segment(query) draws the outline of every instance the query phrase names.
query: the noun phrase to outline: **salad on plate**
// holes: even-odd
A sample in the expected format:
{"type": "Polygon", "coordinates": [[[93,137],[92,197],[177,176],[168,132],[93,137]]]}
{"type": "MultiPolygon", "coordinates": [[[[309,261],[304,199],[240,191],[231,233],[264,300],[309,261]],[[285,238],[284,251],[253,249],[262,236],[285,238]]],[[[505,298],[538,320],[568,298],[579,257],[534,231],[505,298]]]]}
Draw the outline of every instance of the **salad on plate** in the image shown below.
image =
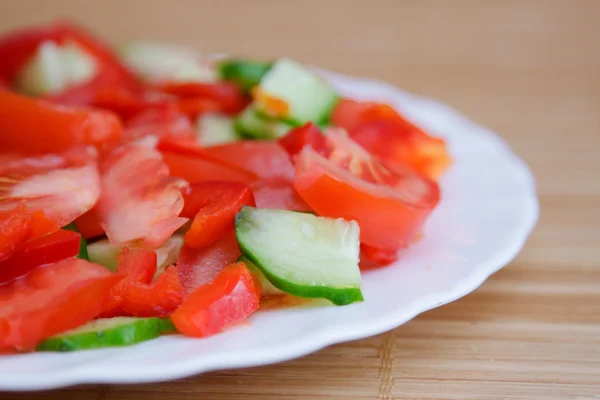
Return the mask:
{"type": "Polygon", "coordinates": [[[4,34],[0,39],[0,316],[0,352],[67,351],[131,345],[170,333],[206,338],[240,323],[269,303],[301,304],[282,300],[319,299],[333,307],[362,301],[361,273],[396,262],[399,252],[419,238],[421,228],[440,200],[439,178],[452,162],[444,140],[429,135],[386,104],[342,98],[316,70],[286,57],[269,62],[206,56],[176,45],[152,42],[136,42],[114,49],[73,23],[60,22],[4,34]]]}

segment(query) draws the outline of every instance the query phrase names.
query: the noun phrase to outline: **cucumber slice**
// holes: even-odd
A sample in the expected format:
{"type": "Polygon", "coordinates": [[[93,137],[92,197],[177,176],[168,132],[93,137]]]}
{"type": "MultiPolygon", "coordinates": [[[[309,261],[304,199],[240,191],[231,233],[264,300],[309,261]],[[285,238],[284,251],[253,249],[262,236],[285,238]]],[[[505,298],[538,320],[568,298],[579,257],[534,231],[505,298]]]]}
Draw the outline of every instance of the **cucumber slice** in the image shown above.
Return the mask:
{"type": "Polygon", "coordinates": [[[51,41],[44,41],[40,45],[31,59],[24,67],[17,77],[16,85],[20,92],[35,96],[41,96],[60,92],[71,86],[86,82],[95,76],[97,69],[97,63],[91,55],[74,42],[66,42],[63,46],[51,41]]]}
{"type": "MultiPolygon", "coordinates": [[[[121,253],[122,247],[113,244],[107,239],[103,239],[87,245],[87,249],[89,256],[89,261],[99,264],[116,273],[118,265],[117,257],[121,253]]],[[[161,274],[166,267],[176,262],[180,251],[184,242],[183,235],[175,234],[165,241],[159,248],[155,249],[157,256],[157,276],[161,274]]]]}
{"type": "Polygon", "coordinates": [[[364,300],[360,288],[361,277],[358,265],[359,257],[359,228],[357,222],[315,216],[310,214],[282,210],[262,209],[244,207],[236,216],[236,235],[243,255],[256,265],[276,288],[293,295],[310,298],[325,298],[338,306],[364,300]]]}
{"type": "Polygon", "coordinates": [[[318,124],[327,120],[332,110],[339,98],[337,93],[328,83],[304,66],[292,60],[283,58],[277,61],[260,82],[254,96],[255,106],[258,112],[268,115],[274,114],[269,108],[270,101],[265,100],[274,98],[284,101],[288,107],[287,115],[274,115],[294,125],[301,125],[307,122],[312,121],[318,124]]]}
{"type": "Polygon", "coordinates": [[[166,43],[147,41],[140,41],[126,44],[119,49],[119,53],[122,60],[130,69],[144,80],[151,82],[167,81],[186,82],[184,81],[211,82],[217,80],[217,74],[210,60],[204,60],[200,54],[189,48],[166,43]]]}
{"type": "Polygon", "coordinates": [[[269,140],[278,138],[285,135],[292,127],[292,126],[286,123],[270,119],[259,115],[253,107],[249,106],[237,117],[234,123],[234,127],[238,134],[247,138],[258,139],[265,139],[269,140]]]}
{"type": "Polygon", "coordinates": [[[232,142],[239,140],[239,137],[234,127],[234,120],[230,117],[218,114],[204,114],[198,118],[196,125],[197,131],[197,140],[201,145],[207,147],[232,142]]]}
{"type": "MultiPolygon", "coordinates": [[[[81,259],[88,260],[89,262],[89,255],[87,249],[87,242],[84,237],[80,234],[80,245],[79,252],[77,257],[81,259]]],[[[63,229],[68,230],[79,233],[76,224],[73,222],[62,228],[63,229]]]]}
{"type": "Polygon", "coordinates": [[[262,290],[261,292],[263,296],[280,294],[285,293],[275,287],[265,276],[259,268],[251,261],[247,257],[242,256],[238,261],[244,262],[250,271],[256,276],[259,281],[261,285],[262,290]]]}
{"type": "Polygon", "coordinates": [[[241,87],[244,91],[248,92],[259,83],[263,76],[268,72],[272,65],[272,63],[239,59],[223,60],[218,66],[218,69],[221,79],[227,80],[235,83],[241,87]]]}
{"type": "Polygon", "coordinates": [[[78,328],[68,331],[45,340],[37,348],[38,351],[71,351],[91,349],[107,347],[126,346],[131,345],[156,338],[162,333],[172,332],[174,327],[169,319],[155,318],[116,317],[94,320],[78,328]]]}

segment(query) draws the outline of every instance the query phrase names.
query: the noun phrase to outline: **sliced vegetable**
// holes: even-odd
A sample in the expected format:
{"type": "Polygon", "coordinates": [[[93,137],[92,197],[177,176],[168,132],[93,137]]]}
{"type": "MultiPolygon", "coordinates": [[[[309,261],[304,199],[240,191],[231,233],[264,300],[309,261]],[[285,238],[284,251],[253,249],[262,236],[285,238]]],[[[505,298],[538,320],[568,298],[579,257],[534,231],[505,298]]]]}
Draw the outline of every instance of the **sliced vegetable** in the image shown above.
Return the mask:
{"type": "Polygon", "coordinates": [[[259,114],[254,106],[248,106],[241,114],[237,116],[234,123],[234,127],[237,133],[241,136],[252,139],[275,139],[284,135],[292,128],[292,125],[278,120],[269,118],[259,114]]]}
{"type": "Polygon", "coordinates": [[[77,256],[80,250],[80,245],[81,235],[75,232],[64,230],[60,230],[50,234],[31,241],[22,245],[20,249],[13,254],[10,258],[0,262],[0,284],[13,280],[26,274],[38,266],[55,263],[65,259],[77,256]]]}
{"type": "Polygon", "coordinates": [[[279,209],[304,212],[311,212],[312,210],[302,199],[298,194],[293,185],[292,181],[284,178],[271,178],[254,182],[251,186],[257,208],[274,209],[279,209]]]}
{"type": "Polygon", "coordinates": [[[244,256],[251,260],[274,286],[283,291],[300,297],[317,298],[325,298],[338,306],[364,300],[360,289],[359,252],[359,228],[356,222],[314,216],[310,214],[279,210],[268,210],[244,207],[236,219],[236,235],[244,256]]]}
{"type": "Polygon", "coordinates": [[[234,124],[232,118],[228,116],[217,114],[206,114],[199,117],[197,121],[197,142],[206,147],[232,142],[239,140],[238,134],[234,128],[234,124]]]}
{"type": "Polygon", "coordinates": [[[164,334],[165,320],[158,318],[147,318],[116,317],[110,318],[97,319],[77,328],[60,334],[44,340],[37,348],[38,351],[74,351],[109,347],[128,346],[156,338],[163,332],[164,334]]]}
{"type": "Polygon", "coordinates": [[[76,225],[78,232],[80,232],[85,239],[95,238],[99,236],[103,236],[105,233],[103,229],[100,224],[99,218],[95,209],[92,209],[75,219],[74,224],[76,225]]]}
{"type": "Polygon", "coordinates": [[[35,348],[41,340],[65,331],[82,325],[98,315],[110,291],[122,278],[107,271],[104,267],[76,258],[72,258],[58,263],[35,269],[24,277],[0,286],[0,349],[30,350],[35,348]]]}
{"type": "Polygon", "coordinates": [[[154,107],[142,111],[126,122],[123,136],[128,140],[136,140],[151,135],[159,137],[166,136],[193,138],[196,136],[195,130],[189,118],[174,107],[154,107]]]}
{"type": "Polygon", "coordinates": [[[74,222],[69,224],[63,228],[65,230],[72,231],[78,234],[80,239],[79,242],[79,251],[77,255],[80,258],[89,261],[89,257],[87,249],[87,242],[84,237],[80,233],[75,223],[74,222]]]}
{"type": "Polygon", "coordinates": [[[338,96],[335,90],[327,83],[306,67],[292,60],[283,58],[277,61],[261,80],[259,85],[253,90],[254,103],[258,112],[297,125],[301,125],[310,121],[321,123],[328,119],[329,115],[338,100],[338,96]]]}
{"type": "MultiPolygon", "coordinates": [[[[27,212],[24,204],[20,204],[12,210],[0,214],[0,263],[9,258],[29,239],[33,231],[31,214],[27,212]]],[[[0,274],[2,274],[2,269],[0,266],[0,274]]]]}
{"type": "Polygon", "coordinates": [[[235,182],[224,182],[217,181],[192,184],[184,190],[184,199],[185,205],[182,215],[187,216],[193,216],[192,224],[184,237],[185,242],[189,247],[200,248],[207,247],[223,237],[230,231],[234,229],[236,215],[244,205],[254,205],[254,200],[252,192],[248,186],[235,182]]]}
{"type": "Polygon", "coordinates": [[[62,152],[73,146],[81,144],[87,144],[99,146],[106,146],[115,144],[121,136],[121,125],[118,118],[110,112],[56,106],[44,101],[29,98],[10,92],[0,92],[0,148],[5,152],[32,153],[43,153],[62,152]]]}
{"type": "Polygon", "coordinates": [[[242,256],[239,261],[243,262],[252,273],[257,279],[260,284],[262,296],[266,296],[283,294],[284,292],[275,287],[264,275],[260,269],[253,263],[247,258],[242,256]]]}
{"type": "Polygon", "coordinates": [[[178,276],[178,273],[175,267],[168,267],[152,284],[136,283],[132,284],[127,291],[125,295],[125,301],[123,305],[123,312],[127,315],[142,317],[152,317],[156,316],[165,317],[171,314],[181,303],[185,295],[185,291],[178,276]]]}
{"type": "Polygon", "coordinates": [[[219,273],[228,265],[235,262],[241,255],[234,231],[232,231],[221,239],[210,246],[200,249],[195,249],[184,245],[181,250],[176,266],[179,277],[186,293],[190,293],[200,286],[212,282],[219,273]]]}
{"type": "Polygon", "coordinates": [[[361,245],[360,260],[360,265],[361,270],[365,270],[370,269],[383,267],[388,265],[398,260],[399,254],[398,249],[383,249],[370,246],[363,244],[361,245]]]}
{"type": "Polygon", "coordinates": [[[319,127],[311,122],[309,122],[304,125],[291,130],[284,136],[278,139],[277,143],[286,150],[292,159],[307,145],[309,145],[317,152],[322,153],[326,151],[327,145],[327,141],[323,135],[319,127]]]}
{"type": "Polygon", "coordinates": [[[208,100],[213,102],[219,107],[213,111],[233,115],[239,113],[248,103],[247,99],[236,85],[228,82],[207,83],[191,82],[185,82],[181,83],[166,83],[157,87],[162,92],[177,96],[183,99],[192,100],[199,99],[208,100]]]}
{"type": "Polygon", "coordinates": [[[109,239],[112,243],[120,245],[140,240],[147,246],[156,248],[166,241],[168,237],[188,220],[178,216],[183,207],[183,198],[179,189],[186,183],[170,178],[168,168],[158,151],[141,145],[132,144],[114,150],[104,161],[102,168],[102,193],[96,207],[99,217],[109,239]]]}
{"type": "Polygon", "coordinates": [[[236,263],[227,267],[217,276],[213,282],[200,286],[191,294],[185,300],[177,310],[172,314],[171,319],[178,331],[190,336],[203,337],[209,336],[220,332],[244,320],[259,308],[260,286],[244,263],[236,263]]]}
{"type": "Polygon", "coordinates": [[[259,83],[263,76],[268,72],[273,63],[240,59],[230,59],[222,61],[218,64],[218,70],[221,78],[235,83],[240,86],[243,90],[248,92],[259,83]]]}

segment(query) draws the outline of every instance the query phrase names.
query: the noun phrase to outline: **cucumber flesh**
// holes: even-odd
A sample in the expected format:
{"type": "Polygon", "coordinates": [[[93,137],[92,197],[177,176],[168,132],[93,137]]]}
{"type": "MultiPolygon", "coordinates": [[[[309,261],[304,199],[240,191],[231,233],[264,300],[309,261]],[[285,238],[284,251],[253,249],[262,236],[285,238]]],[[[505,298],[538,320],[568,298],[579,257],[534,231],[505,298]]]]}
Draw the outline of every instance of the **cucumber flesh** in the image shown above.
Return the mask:
{"type": "Polygon", "coordinates": [[[309,69],[295,61],[283,58],[278,60],[262,79],[254,94],[254,102],[257,112],[272,116],[272,112],[269,108],[269,103],[266,99],[277,99],[286,103],[289,111],[284,115],[276,115],[276,117],[294,125],[301,125],[307,122],[312,121],[319,124],[327,120],[332,110],[339,98],[335,90],[326,82],[309,69]]]}
{"type": "Polygon", "coordinates": [[[191,81],[200,82],[213,82],[218,78],[215,69],[210,61],[202,58],[200,54],[189,48],[166,43],[147,41],[140,41],[126,44],[119,49],[120,58],[130,69],[144,80],[150,82],[170,81],[181,82],[191,81]]]}
{"type": "Polygon", "coordinates": [[[272,65],[272,63],[238,59],[223,60],[218,66],[219,75],[222,79],[233,82],[240,86],[244,91],[248,92],[259,83],[263,76],[268,72],[272,65]]]}
{"type": "Polygon", "coordinates": [[[256,276],[260,283],[262,291],[261,292],[263,296],[280,294],[285,293],[275,287],[264,275],[260,269],[251,261],[247,258],[242,256],[238,261],[244,262],[248,269],[256,276]]]}
{"type": "Polygon", "coordinates": [[[234,123],[234,128],[239,135],[247,138],[272,140],[283,136],[293,127],[286,123],[270,119],[266,117],[260,116],[252,106],[249,106],[237,117],[234,123]]]}
{"type": "Polygon", "coordinates": [[[80,235],[80,247],[79,252],[77,257],[81,259],[83,259],[89,261],[89,255],[87,249],[87,242],[84,237],[80,234],[78,229],[75,223],[73,222],[62,228],[63,229],[68,230],[79,233],[80,235]]]}
{"type": "Polygon", "coordinates": [[[41,96],[60,92],[72,86],[86,82],[93,78],[97,71],[97,64],[95,60],[89,53],[74,42],[66,42],[62,46],[52,41],[46,41],[41,43],[33,56],[17,76],[16,85],[21,92],[35,96],[41,96]]]}
{"type": "Polygon", "coordinates": [[[37,351],[73,351],[108,347],[125,346],[131,345],[156,338],[162,333],[173,332],[173,326],[169,319],[155,318],[116,317],[94,320],[78,328],[68,331],[45,340],[38,346],[37,351]]]}
{"type": "Polygon", "coordinates": [[[358,265],[359,257],[359,228],[357,222],[315,216],[311,214],[281,210],[263,209],[244,207],[236,216],[236,235],[243,255],[253,263],[275,287],[282,291],[299,297],[316,298],[324,298],[337,305],[343,305],[363,300],[360,288],[361,277],[358,265]]]}
{"type": "Polygon", "coordinates": [[[204,114],[197,119],[197,140],[201,145],[206,147],[223,144],[239,140],[239,137],[234,127],[234,120],[230,117],[218,114],[204,114]]]}

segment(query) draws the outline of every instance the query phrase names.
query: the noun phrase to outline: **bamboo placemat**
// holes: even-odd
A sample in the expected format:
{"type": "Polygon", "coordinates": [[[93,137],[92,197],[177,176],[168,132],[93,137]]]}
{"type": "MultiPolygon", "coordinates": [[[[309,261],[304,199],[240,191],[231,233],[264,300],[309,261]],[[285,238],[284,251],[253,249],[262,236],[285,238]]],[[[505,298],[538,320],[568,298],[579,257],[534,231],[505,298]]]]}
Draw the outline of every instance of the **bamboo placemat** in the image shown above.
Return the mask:
{"type": "Polygon", "coordinates": [[[424,314],[396,330],[371,338],[334,346],[293,361],[265,367],[213,373],[174,382],[132,386],[92,386],[32,394],[4,394],[1,398],[32,399],[237,399],[241,400],[310,399],[590,399],[600,399],[600,186],[598,181],[600,140],[600,0],[502,0],[431,0],[416,2],[406,0],[208,1],[152,1],[2,0],[0,26],[4,29],[67,14],[87,23],[113,42],[127,38],[156,38],[189,43],[205,51],[220,51],[262,58],[286,55],[333,70],[385,79],[411,91],[444,100],[502,135],[531,166],[538,180],[543,212],[537,229],[518,258],[472,294],[456,302],[424,314]]]}

